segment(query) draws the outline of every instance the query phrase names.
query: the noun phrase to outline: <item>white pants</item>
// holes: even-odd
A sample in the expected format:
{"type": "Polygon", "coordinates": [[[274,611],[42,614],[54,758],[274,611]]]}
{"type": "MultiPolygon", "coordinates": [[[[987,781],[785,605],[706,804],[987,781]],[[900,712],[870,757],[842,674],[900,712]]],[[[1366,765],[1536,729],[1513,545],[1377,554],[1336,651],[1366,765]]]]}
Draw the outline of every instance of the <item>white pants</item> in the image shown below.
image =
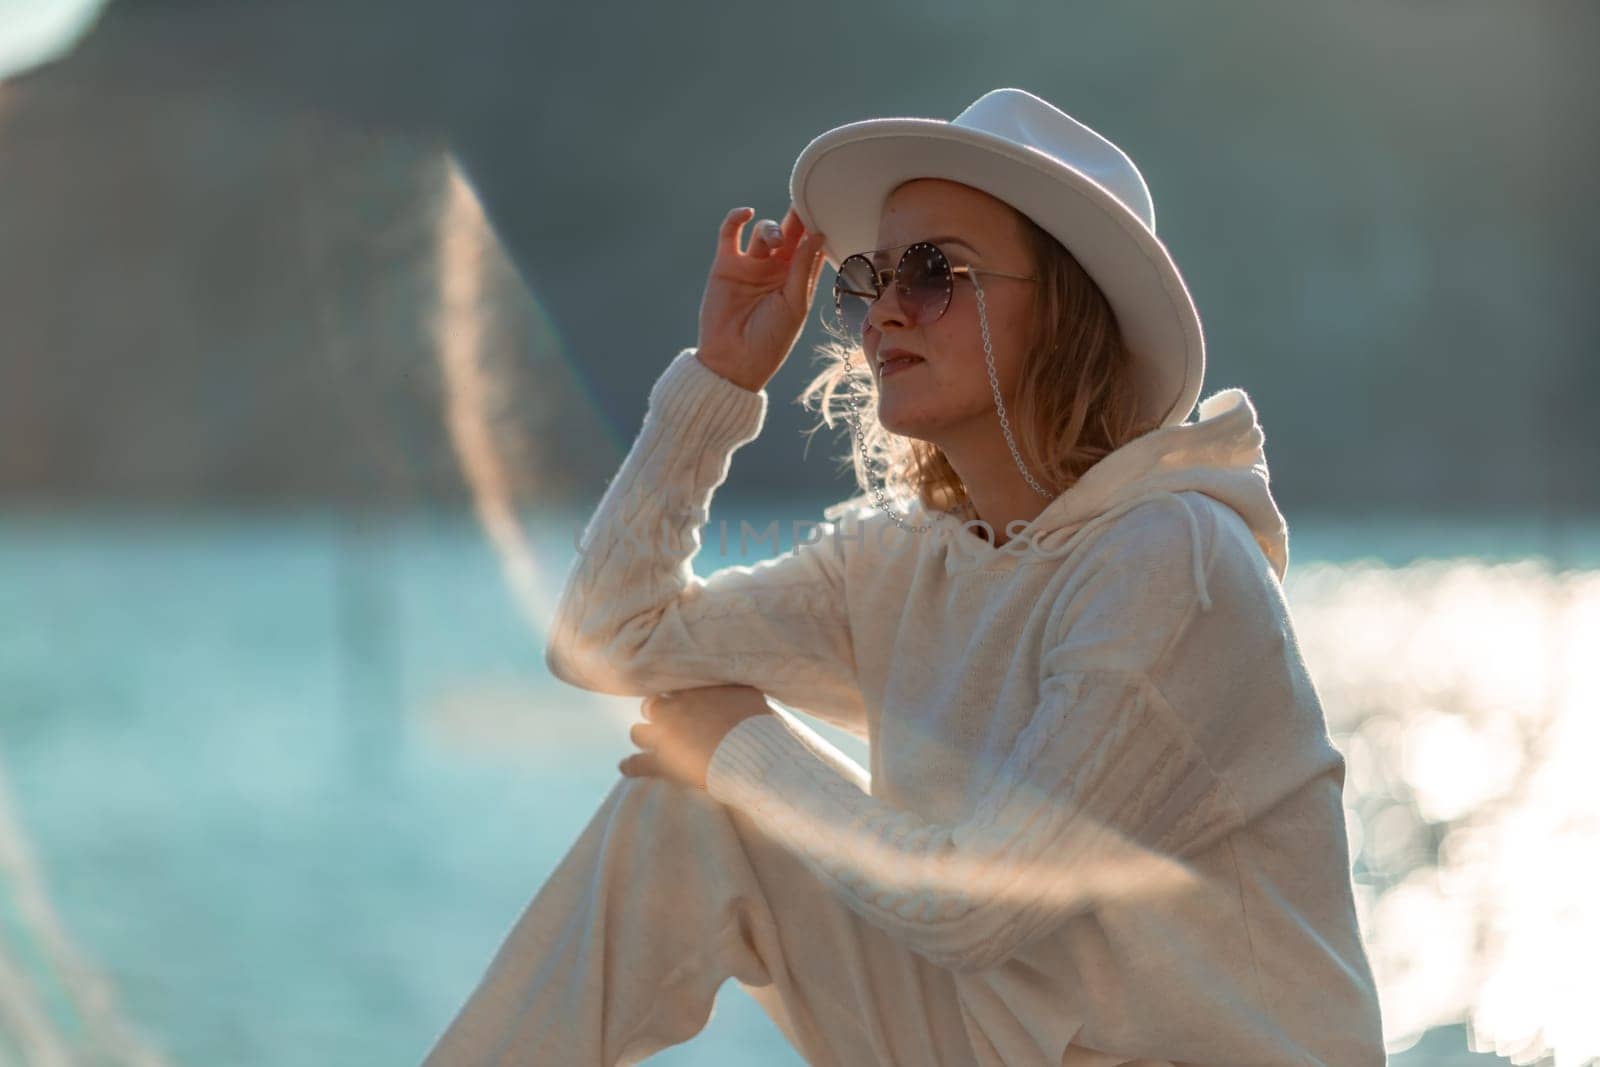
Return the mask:
{"type": "Polygon", "coordinates": [[[709,1020],[718,987],[730,976],[739,981],[810,1065],[976,1065],[953,975],[900,945],[849,909],[790,852],[757,830],[745,814],[691,788],[661,779],[622,777],[609,792],[579,837],[515,923],[478,985],[427,1056],[425,1067],[552,1064],[603,1067],[633,1064],[699,1033],[709,1020]]]}

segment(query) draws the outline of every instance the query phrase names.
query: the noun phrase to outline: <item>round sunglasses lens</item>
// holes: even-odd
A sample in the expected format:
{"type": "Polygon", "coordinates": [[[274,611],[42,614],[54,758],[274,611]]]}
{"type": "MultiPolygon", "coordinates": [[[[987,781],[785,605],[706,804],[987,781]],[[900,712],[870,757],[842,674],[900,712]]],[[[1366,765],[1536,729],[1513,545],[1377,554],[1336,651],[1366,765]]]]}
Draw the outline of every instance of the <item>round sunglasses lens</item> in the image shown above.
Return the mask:
{"type": "Polygon", "coordinates": [[[841,265],[834,284],[837,326],[849,337],[860,337],[864,329],[870,306],[876,292],[872,266],[863,256],[855,255],[846,259],[841,265]]]}
{"type": "Polygon", "coordinates": [[[949,262],[937,246],[925,242],[913,245],[904,253],[896,275],[897,295],[905,312],[915,325],[925,325],[933,322],[942,316],[948,306],[953,288],[949,262]]]}

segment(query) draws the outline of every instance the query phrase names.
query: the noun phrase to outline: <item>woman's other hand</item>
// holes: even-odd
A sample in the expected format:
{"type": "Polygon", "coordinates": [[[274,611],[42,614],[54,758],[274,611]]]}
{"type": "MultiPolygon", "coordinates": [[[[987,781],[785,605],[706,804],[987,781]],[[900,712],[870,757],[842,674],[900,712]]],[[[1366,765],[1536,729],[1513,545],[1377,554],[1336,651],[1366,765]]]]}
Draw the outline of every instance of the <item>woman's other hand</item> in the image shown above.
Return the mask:
{"type": "Polygon", "coordinates": [[[747,389],[758,392],[773,377],[796,343],[811,307],[824,256],[822,234],[807,231],[792,204],[781,225],[769,219],[759,220],[751,230],[748,250],[740,251],[741,232],[755,211],[749,207],[736,208],[725,217],[720,227],[715,256],[700,307],[698,357],[707,367],[747,389]]]}
{"type": "Polygon", "coordinates": [[[655,694],[644,699],[641,710],[646,722],[635,724],[629,731],[630,740],[644,750],[622,759],[618,769],[627,777],[663,777],[703,790],[706,786],[706,774],[712,755],[727,732],[744,719],[757,715],[774,714],[761,691],[746,685],[714,685],[655,694]]]}

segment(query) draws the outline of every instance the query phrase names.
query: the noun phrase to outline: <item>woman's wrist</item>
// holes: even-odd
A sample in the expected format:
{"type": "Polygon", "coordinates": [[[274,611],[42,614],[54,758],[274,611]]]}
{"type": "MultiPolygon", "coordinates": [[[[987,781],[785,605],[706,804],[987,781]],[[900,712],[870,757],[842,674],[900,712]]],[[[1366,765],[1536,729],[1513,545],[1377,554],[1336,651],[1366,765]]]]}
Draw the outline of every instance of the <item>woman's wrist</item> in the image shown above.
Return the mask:
{"type": "Polygon", "coordinates": [[[708,369],[738,386],[752,392],[759,392],[766,386],[766,379],[758,380],[751,376],[747,368],[740,367],[737,361],[731,360],[703,347],[696,347],[696,358],[708,369]]]}

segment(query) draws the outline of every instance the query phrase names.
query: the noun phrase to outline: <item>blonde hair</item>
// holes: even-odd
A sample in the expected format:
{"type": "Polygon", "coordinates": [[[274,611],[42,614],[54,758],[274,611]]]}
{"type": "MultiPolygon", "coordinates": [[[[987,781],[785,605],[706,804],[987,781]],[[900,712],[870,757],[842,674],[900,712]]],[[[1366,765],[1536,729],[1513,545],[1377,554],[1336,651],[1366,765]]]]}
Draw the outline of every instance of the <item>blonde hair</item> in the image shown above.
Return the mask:
{"type": "MultiPolygon", "coordinates": [[[[1026,466],[1047,490],[1063,491],[1104,456],[1161,424],[1138,418],[1138,396],[1131,377],[1131,357],[1104,293],[1063,245],[1024,214],[1006,205],[1020,225],[1038,284],[1016,396],[1007,403],[1008,418],[1026,466]]],[[[959,475],[937,445],[891,433],[876,421],[877,390],[860,341],[829,325],[832,340],[816,347],[823,367],[800,394],[799,402],[818,411],[821,419],[812,431],[849,416],[848,390],[856,394],[867,458],[851,431],[849,459],[861,494],[825,510],[829,520],[860,503],[872,503],[871,488],[877,479],[891,500],[914,497],[930,510],[961,511],[970,509],[970,496],[959,475]]]]}

